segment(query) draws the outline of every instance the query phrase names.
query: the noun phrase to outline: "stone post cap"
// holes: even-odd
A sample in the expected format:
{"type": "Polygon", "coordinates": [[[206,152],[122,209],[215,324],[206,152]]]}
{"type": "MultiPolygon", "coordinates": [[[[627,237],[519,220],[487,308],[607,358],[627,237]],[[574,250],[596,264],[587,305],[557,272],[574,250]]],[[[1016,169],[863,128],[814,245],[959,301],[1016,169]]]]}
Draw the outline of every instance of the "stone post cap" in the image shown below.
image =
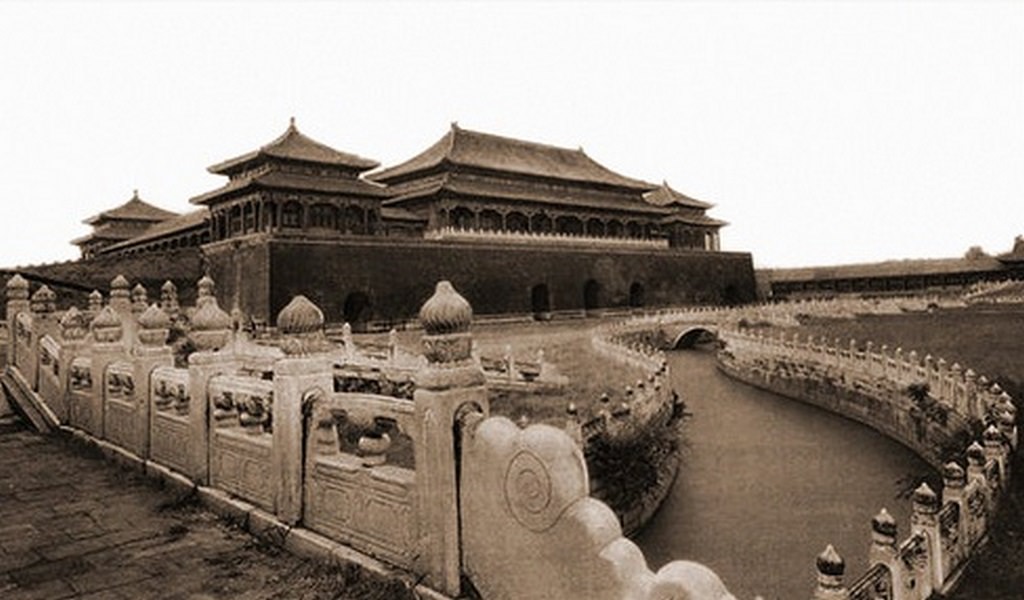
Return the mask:
{"type": "Polygon", "coordinates": [[[56,294],[48,286],[44,284],[33,293],[30,300],[33,311],[41,313],[49,313],[55,311],[56,294]]]}
{"type": "Polygon", "coordinates": [[[125,276],[120,273],[111,280],[110,285],[111,290],[128,290],[130,286],[129,282],[125,276]]]}
{"type": "Polygon", "coordinates": [[[979,466],[984,465],[985,461],[986,461],[983,448],[976,440],[967,448],[967,454],[969,465],[979,466]]]}
{"type": "Polygon", "coordinates": [[[325,318],[321,309],[303,295],[297,295],[278,313],[277,322],[278,329],[282,336],[281,348],[287,355],[305,355],[329,350],[332,346],[326,339],[324,333],[325,318]]]}
{"type": "Polygon", "coordinates": [[[84,338],[87,331],[87,324],[85,316],[78,308],[73,306],[64,313],[59,322],[62,337],[66,340],[78,340],[84,338]]]}
{"type": "Polygon", "coordinates": [[[224,346],[227,342],[231,332],[232,322],[230,315],[221,309],[214,296],[209,296],[196,311],[192,318],[192,330],[189,336],[198,349],[202,351],[217,350],[224,346]]]}
{"type": "Polygon", "coordinates": [[[6,284],[6,288],[9,293],[12,290],[23,290],[27,291],[29,288],[29,284],[27,280],[18,273],[16,273],[10,278],[9,278],[6,284]]]}
{"type": "Polygon", "coordinates": [[[819,574],[836,578],[841,578],[845,570],[845,562],[832,545],[828,544],[825,550],[816,557],[816,566],[819,574]]]}
{"type": "Polygon", "coordinates": [[[116,311],[108,305],[103,308],[92,322],[93,333],[97,342],[106,343],[114,343],[121,339],[123,332],[123,325],[120,317],[116,311]]]}
{"type": "Polygon", "coordinates": [[[916,512],[933,512],[938,506],[938,496],[925,481],[913,492],[913,510],[916,512]]]}
{"type": "Polygon", "coordinates": [[[147,346],[157,346],[165,344],[171,323],[170,317],[156,304],[151,304],[138,318],[139,329],[138,334],[140,342],[147,346]]]}
{"type": "Polygon", "coordinates": [[[177,292],[177,288],[175,284],[170,280],[166,280],[161,287],[161,292],[171,294],[177,292]]]}
{"type": "Polygon", "coordinates": [[[985,430],[983,434],[983,438],[986,446],[1001,446],[1004,440],[1002,434],[996,426],[990,424],[985,430]]]}
{"type": "Polygon", "coordinates": [[[943,473],[944,485],[948,487],[960,487],[966,482],[966,474],[964,469],[957,462],[951,461],[945,464],[943,468],[943,473]]]}
{"type": "Polygon", "coordinates": [[[878,514],[871,519],[872,531],[887,538],[895,539],[897,532],[897,524],[895,520],[887,510],[886,508],[882,508],[878,514]]]}
{"type": "Polygon", "coordinates": [[[419,312],[419,318],[425,331],[429,335],[442,335],[467,332],[470,327],[473,315],[472,308],[468,301],[456,291],[449,281],[445,280],[437,283],[434,294],[424,303],[419,312]]]}
{"type": "Polygon", "coordinates": [[[470,360],[472,356],[472,337],[469,331],[472,321],[472,308],[468,301],[458,293],[448,281],[442,281],[437,284],[434,294],[423,304],[419,313],[419,318],[425,334],[422,339],[425,355],[429,363],[436,365],[441,364],[448,364],[452,365],[470,360]]]}
{"type": "Polygon", "coordinates": [[[321,309],[304,295],[297,295],[280,311],[277,317],[277,326],[280,333],[288,335],[310,333],[323,330],[325,321],[324,315],[321,309]]]}

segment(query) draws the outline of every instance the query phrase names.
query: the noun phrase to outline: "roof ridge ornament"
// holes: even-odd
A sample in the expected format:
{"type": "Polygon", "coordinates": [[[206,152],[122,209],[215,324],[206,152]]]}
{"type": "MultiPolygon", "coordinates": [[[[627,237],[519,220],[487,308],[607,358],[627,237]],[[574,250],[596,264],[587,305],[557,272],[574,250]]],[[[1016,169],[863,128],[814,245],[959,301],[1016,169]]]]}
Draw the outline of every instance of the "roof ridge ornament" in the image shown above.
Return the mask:
{"type": "Polygon", "coordinates": [[[297,131],[296,120],[294,116],[291,116],[289,120],[289,130],[293,131],[297,131]]]}

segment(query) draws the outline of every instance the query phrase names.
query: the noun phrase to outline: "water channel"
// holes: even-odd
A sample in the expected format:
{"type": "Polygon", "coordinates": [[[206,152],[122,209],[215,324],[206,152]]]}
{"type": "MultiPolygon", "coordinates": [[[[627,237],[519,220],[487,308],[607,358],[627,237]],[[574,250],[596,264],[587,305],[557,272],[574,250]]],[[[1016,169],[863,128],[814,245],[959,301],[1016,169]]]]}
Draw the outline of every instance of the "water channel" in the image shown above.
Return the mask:
{"type": "Polygon", "coordinates": [[[710,351],[676,351],[669,355],[674,387],[683,397],[694,416],[684,429],[687,447],[676,483],[662,507],[636,539],[654,570],[673,559],[694,560],[712,567],[739,600],[750,600],[759,594],[767,600],[804,600],[811,596],[815,583],[815,557],[831,542],[847,561],[847,584],[866,570],[871,518],[884,506],[896,518],[902,540],[909,528],[910,500],[896,498],[899,480],[908,475],[927,473],[928,466],[908,449],[866,427],[831,413],[735,382],[718,372],[710,351]]]}

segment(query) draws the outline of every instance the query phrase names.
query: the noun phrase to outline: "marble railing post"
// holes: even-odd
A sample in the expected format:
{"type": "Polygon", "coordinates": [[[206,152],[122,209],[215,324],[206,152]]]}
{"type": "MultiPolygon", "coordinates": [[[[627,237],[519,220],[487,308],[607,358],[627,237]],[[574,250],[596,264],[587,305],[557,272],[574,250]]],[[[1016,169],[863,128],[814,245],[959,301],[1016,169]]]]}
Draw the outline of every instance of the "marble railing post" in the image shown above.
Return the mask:
{"type": "Polygon", "coordinates": [[[30,298],[30,310],[32,314],[32,335],[30,347],[30,360],[27,367],[23,373],[30,386],[34,390],[39,391],[39,380],[41,368],[40,362],[41,344],[43,337],[49,335],[55,339],[57,335],[57,320],[54,314],[55,306],[55,294],[46,285],[42,285],[30,298]]]}
{"type": "Polygon", "coordinates": [[[71,307],[65,312],[60,321],[60,340],[61,350],[58,365],[59,376],[58,387],[62,400],[59,404],[63,414],[56,415],[63,422],[68,422],[70,418],[70,408],[71,366],[76,357],[82,355],[86,347],[87,324],[85,320],[85,315],[75,307],[71,307]]]}
{"type": "Polygon", "coordinates": [[[1006,448],[1002,434],[994,425],[989,425],[983,433],[983,450],[986,462],[994,462],[998,465],[999,479],[999,483],[1001,487],[1005,487],[1007,479],[1007,457],[1006,448]]]}
{"type": "Polygon", "coordinates": [[[850,600],[849,592],[843,583],[843,576],[845,569],[845,563],[832,545],[828,545],[824,552],[818,556],[816,561],[817,573],[817,586],[811,600],[850,600]]]}
{"type": "Polygon", "coordinates": [[[978,392],[978,384],[977,375],[973,369],[968,368],[964,375],[965,381],[965,402],[969,416],[975,418],[980,418],[983,412],[979,409],[978,392]]]}
{"type": "Polygon", "coordinates": [[[922,483],[915,491],[913,495],[913,509],[911,521],[911,533],[923,536],[927,550],[927,562],[923,576],[918,583],[918,587],[920,598],[925,599],[930,598],[933,592],[941,589],[945,576],[943,569],[941,539],[941,533],[938,520],[938,513],[940,506],[940,501],[937,495],[926,483],[922,483]]]}
{"type": "Polygon", "coordinates": [[[954,552],[954,556],[950,556],[949,568],[946,575],[955,570],[957,564],[953,562],[954,557],[962,560],[970,550],[971,546],[969,539],[970,533],[967,526],[968,510],[965,493],[966,479],[966,473],[958,463],[950,461],[943,467],[943,484],[942,501],[944,505],[953,504],[957,505],[959,517],[955,534],[958,547],[954,552]]]}
{"type": "Polygon", "coordinates": [[[421,308],[419,318],[424,330],[422,341],[428,364],[417,373],[414,400],[419,432],[414,438],[417,461],[417,491],[419,523],[423,532],[421,554],[423,571],[429,584],[443,593],[455,596],[460,593],[461,555],[461,537],[458,509],[458,476],[456,450],[458,427],[464,414],[476,411],[487,417],[489,406],[483,371],[471,358],[471,337],[472,307],[446,280],[437,285],[434,295],[421,308]]]}
{"type": "Polygon", "coordinates": [[[124,340],[124,325],[121,317],[111,306],[105,306],[92,322],[92,326],[94,342],[92,346],[91,375],[92,387],[90,397],[89,423],[82,423],[87,432],[98,438],[103,438],[105,433],[106,370],[110,364],[127,358],[127,349],[124,340]]]}
{"type": "Polygon", "coordinates": [[[304,402],[316,395],[329,396],[334,390],[333,361],[326,351],[330,346],[324,335],[324,316],[321,310],[304,296],[296,296],[278,315],[276,321],[279,330],[284,339],[282,347],[287,356],[274,363],[272,416],[274,427],[272,480],[276,483],[275,508],[278,518],[290,526],[301,521],[303,506],[303,452],[304,402]]]}
{"type": "Polygon", "coordinates": [[[16,364],[16,348],[18,341],[16,326],[16,318],[19,313],[30,311],[29,294],[29,283],[19,274],[15,274],[6,282],[6,315],[8,332],[7,364],[12,365],[16,364]]]}
{"type": "Polygon", "coordinates": [[[940,357],[935,362],[935,376],[937,392],[937,396],[941,402],[948,406],[953,407],[953,395],[951,389],[949,367],[947,361],[940,357]]]}
{"type": "Polygon", "coordinates": [[[127,279],[122,275],[117,275],[110,283],[110,290],[108,306],[116,312],[121,320],[125,335],[124,339],[129,341],[129,343],[133,343],[135,339],[135,319],[133,318],[130,285],[127,279]]]}
{"type": "Polygon", "coordinates": [[[975,541],[983,535],[987,528],[987,510],[990,504],[989,486],[985,472],[985,457],[984,450],[980,444],[975,441],[967,448],[967,486],[973,492],[968,495],[969,498],[977,492],[984,500],[983,510],[975,516],[974,510],[969,510],[970,519],[971,541],[975,541]]]}
{"type": "Polygon", "coordinates": [[[189,335],[197,350],[188,357],[189,387],[189,432],[191,444],[188,462],[191,472],[187,474],[201,484],[209,484],[209,450],[212,415],[209,406],[208,390],[210,379],[216,375],[236,373],[242,366],[241,359],[232,353],[220,349],[227,345],[231,334],[231,317],[220,308],[212,291],[214,285],[211,278],[204,276],[199,283],[200,295],[197,301],[197,309],[192,317],[192,329],[189,335]]]}
{"type": "Polygon", "coordinates": [[[950,368],[949,377],[949,384],[950,402],[956,412],[962,415],[969,415],[965,399],[964,376],[962,368],[959,363],[954,362],[950,368]]]}
{"type": "Polygon", "coordinates": [[[135,388],[135,400],[138,411],[136,425],[140,433],[139,439],[142,458],[148,458],[150,445],[150,412],[152,404],[152,371],[158,367],[164,366],[171,367],[174,363],[173,350],[166,345],[170,324],[170,317],[155,304],[138,314],[138,343],[132,350],[133,379],[135,388]]]}
{"type": "Polygon", "coordinates": [[[902,600],[902,593],[905,588],[902,579],[902,571],[898,564],[897,534],[898,530],[895,520],[884,507],[871,521],[871,542],[868,559],[869,567],[881,564],[887,567],[892,578],[892,589],[894,593],[892,600],[902,600]]]}

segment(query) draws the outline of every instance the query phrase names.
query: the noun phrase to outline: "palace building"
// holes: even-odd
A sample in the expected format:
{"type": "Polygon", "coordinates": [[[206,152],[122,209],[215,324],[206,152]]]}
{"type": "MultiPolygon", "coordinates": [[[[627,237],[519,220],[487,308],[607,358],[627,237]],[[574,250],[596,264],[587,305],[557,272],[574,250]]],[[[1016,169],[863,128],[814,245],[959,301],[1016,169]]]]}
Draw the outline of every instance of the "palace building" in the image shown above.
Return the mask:
{"type": "Polygon", "coordinates": [[[190,200],[198,209],[180,215],[164,211],[133,197],[128,203],[89,219],[94,233],[77,240],[83,259],[132,261],[169,250],[200,252],[203,266],[217,281],[222,303],[264,321],[272,318],[294,294],[303,293],[326,310],[328,321],[360,323],[399,320],[411,316],[438,279],[450,279],[482,314],[533,313],[542,318],[552,313],[699,302],[741,302],[754,298],[754,280],[750,254],[720,251],[719,229],[727,224],[706,214],[712,205],[689,197],[665,184],[654,184],[620,175],[596,162],[581,149],[569,149],[463,129],[454,124],[435,144],[405,162],[382,169],[376,161],[329,147],[300,133],[293,121],[280,137],[253,151],[211,166],[208,171],[228,178],[224,185],[190,200]]]}

